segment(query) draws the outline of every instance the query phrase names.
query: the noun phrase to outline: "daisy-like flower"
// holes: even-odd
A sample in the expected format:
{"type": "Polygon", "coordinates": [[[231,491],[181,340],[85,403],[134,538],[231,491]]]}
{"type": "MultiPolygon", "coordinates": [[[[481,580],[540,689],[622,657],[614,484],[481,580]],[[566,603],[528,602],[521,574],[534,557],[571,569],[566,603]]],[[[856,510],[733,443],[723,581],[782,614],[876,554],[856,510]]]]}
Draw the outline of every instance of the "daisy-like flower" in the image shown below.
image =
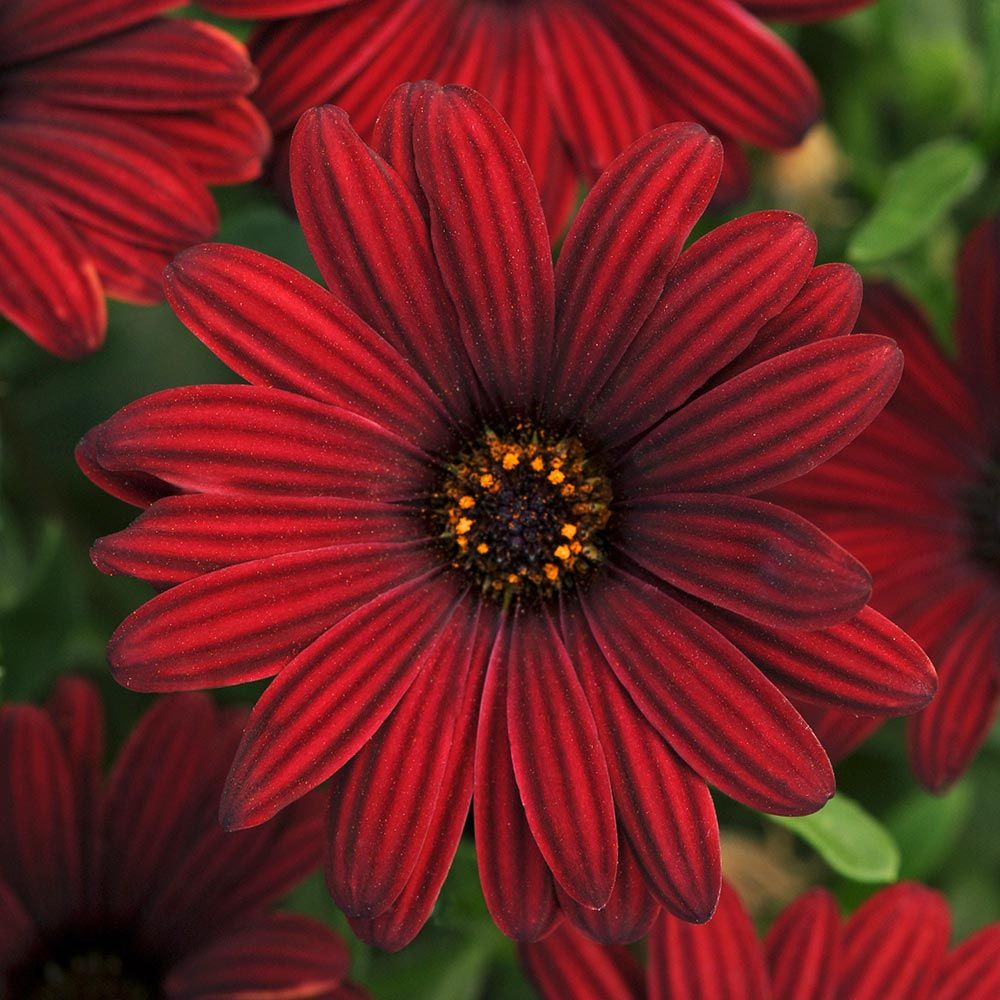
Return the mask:
{"type": "MultiPolygon", "coordinates": [[[[982,222],[967,239],[958,267],[957,357],[949,357],[936,343],[927,316],[901,293],[885,283],[867,286],[859,327],[894,334],[908,361],[900,388],[888,409],[862,438],[827,467],[782,490],[782,498],[816,520],[874,572],[874,605],[916,637],[937,667],[941,682],[938,698],[908,722],[908,751],[919,782],[932,791],[942,792],[964,773],[986,738],[1000,701],[1000,217],[982,222]]],[[[810,716],[832,754],[847,754],[881,724],[880,719],[832,709],[810,716]]]]}
{"type": "Polygon", "coordinates": [[[712,913],[720,886],[717,829],[708,783],[752,807],[785,814],[815,811],[833,793],[833,771],[817,739],[782,692],[893,715],[924,706],[935,684],[927,658],[895,627],[866,607],[871,581],[861,565],[803,519],[752,495],[813,467],[851,440],[880,410],[899,379],[901,355],[888,338],[848,335],[860,297],[857,276],[844,266],[813,267],[815,238],[798,217],[771,211],[725,224],[681,254],[682,244],[711,196],[721,167],[720,145],[695,124],[665,126],[631,147],[597,183],[569,234],[556,269],[533,175],[506,123],[477,92],[422,83],[398,90],[378,124],[379,152],[361,141],[340,109],[322,107],[304,115],[291,152],[297,209],[329,292],[280,262],[238,247],[206,246],[187,251],[167,270],[167,294],[181,320],[251,385],[197,386],[161,392],[126,407],[81,442],[80,466],[102,488],[147,509],[129,528],[96,543],[95,564],[166,588],[121,624],[108,649],[115,676],[132,689],[167,690],[232,684],[278,675],[256,705],[229,778],[221,815],[231,829],[258,824],[334,774],[327,877],[334,897],[367,940],[398,948],[415,934],[433,907],[472,801],[484,894],[501,929],[520,939],[544,935],[559,909],[613,937],[637,937],[660,902],[689,920],[712,913]]]}
{"type": "Polygon", "coordinates": [[[145,304],[162,299],[160,276],[166,263],[181,249],[209,238],[217,230],[217,211],[206,185],[242,181],[256,176],[269,147],[269,133],[263,118],[245,96],[257,81],[245,49],[229,35],[201,22],[155,16],[178,3],[174,0],[3,0],[0,4],[0,312],[52,354],[76,359],[98,348],[105,333],[105,295],[145,304]]]}
{"type": "Polygon", "coordinates": [[[328,102],[345,108],[360,134],[368,141],[381,105],[398,84],[419,78],[467,85],[482,92],[511,124],[533,169],[553,236],[559,235],[581,179],[590,184],[626,146],[658,124],[679,120],[694,120],[727,139],[725,175],[718,195],[726,201],[743,195],[749,170],[740,144],[776,149],[795,146],[820,115],[820,100],[813,77],[795,53],[757,20],[757,16],[792,21],[828,19],[865,5],[872,0],[442,0],[212,0],[208,5],[223,13],[282,20],[262,26],[249,44],[263,81],[255,98],[277,135],[276,182],[287,188],[287,148],[293,126],[305,109],[328,102]]]}
{"type": "Polygon", "coordinates": [[[544,1000],[816,1000],[992,1000],[1000,994],[1000,923],[988,926],[949,952],[950,916],[946,900],[940,894],[914,883],[903,883],[877,892],[844,923],[832,894],[820,889],[807,892],[780,915],[761,942],[737,894],[725,884],[716,914],[705,926],[693,926],[666,915],[657,922],[649,937],[648,968],[645,972],[627,950],[599,945],[565,924],[540,943],[520,946],[522,963],[544,1000]]]}
{"type": "Polygon", "coordinates": [[[270,906],[319,864],[322,848],[322,805],[314,795],[303,799],[268,826],[229,835],[217,825],[216,804],[231,754],[239,739],[245,711],[216,709],[205,694],[183,694],[162,699],[145,715],[128,738],[106,780],[102,775],[104,752],[103,717],[97,691],[83,679],[62,679],[46,708],[17,704],[0,706],[0,996],[14,1000],[233,1000],[272,997],[360,1000],[367,995],[346,981],[349,956],[345,943],[324,926],[299,915],[271,912],[270,906]]]}

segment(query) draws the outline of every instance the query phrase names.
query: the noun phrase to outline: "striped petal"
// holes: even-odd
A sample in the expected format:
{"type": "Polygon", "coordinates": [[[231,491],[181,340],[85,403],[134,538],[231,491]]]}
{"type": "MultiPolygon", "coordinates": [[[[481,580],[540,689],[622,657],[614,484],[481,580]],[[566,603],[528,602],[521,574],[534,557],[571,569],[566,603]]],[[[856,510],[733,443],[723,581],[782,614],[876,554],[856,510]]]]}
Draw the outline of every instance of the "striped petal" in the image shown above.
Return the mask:
{"type": "Polygon", "coordinates": [[[835,898],[826,890],[812,890],[787,907],[771,927],[765,942],[765,949],[774,995],[782,1000],[836,1000],[842,939],[841,921],[835,898]]]}
{"type": "Polygon", "coordinates": [[[666,594],[630,576],[614,574],[580,596],[593,635],[616,674],[644,715],[694,771],[726,794],[751,807],[772,813],[801,814],[818,810],[834,792],[833,772],[824,751],[801,717],[756,667],[709,625],[666,594]]]}
{"type": "Polygon", "coordinates": [[[973,935],[952,951],[945,961],[934,995],[935,1000],[988,1000],[1000,994],[1000,925],[992,924],[973,935]]]}

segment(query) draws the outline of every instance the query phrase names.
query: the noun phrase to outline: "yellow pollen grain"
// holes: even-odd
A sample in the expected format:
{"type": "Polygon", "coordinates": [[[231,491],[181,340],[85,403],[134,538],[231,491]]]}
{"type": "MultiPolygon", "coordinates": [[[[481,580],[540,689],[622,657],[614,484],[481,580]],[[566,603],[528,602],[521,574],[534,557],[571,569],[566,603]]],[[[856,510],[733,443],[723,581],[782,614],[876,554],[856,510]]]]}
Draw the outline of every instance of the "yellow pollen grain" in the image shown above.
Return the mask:
{"type": "Polygon", "coordinates": [[[469,532],[473,524],[472,519],[463,517],[457,523],[455,530],[458,535],[463,535],[469,532]]]}
{"type": "Polygon", "coordinates": [[[568,539],[572,540],[577,535],[577,528],[574,524],[566,523],[561,527],[561,534],[568,539]]]}
{"type": "Polygon", "coordinates": [[[508,583],[512,585],[519,583],[519,576],[514,573],[510,573],[507,578],[508,583]]]}
{"type": "Polygon", "coordinates": [[[520,462],[520,457],[517,453],[510,451],[505,453],[502,460],[502,465],[505,470],[510,470],[516,467],[520,462]]]}
{"type": "Polygon", "coordinates": [[[482,488],[490,488],[494,483],[494,479],[493,475],[489,473],[484,473],[479,478],[479,483],[482,488]]]}
{"type": "Polygon", "coordinates": [[[554,551],[554,555],[560,560],[565,561],[569,559],[571,555],[569,547],[563,544],[557,547],[554,551]]]}
{"type": "Polygon", "coordinates": [[[465,510],[469,509],[475,506],[475,499],[469,495],[464,495],[459,498],[459,507],[465,510]]]}
{"type": "Polygon", "coordinates": [[[540,456],[536,456],[530,463],[531,468],[536,472],[541,472],[544,468],[544,461],[540,456]]]}
{"type": "Polygon", "coordinates": [[[543,567],[544,574],[548,580],[553,582],[557,580],[559,576],[559,568],[555,565],[547,562],[543,567]]]}
{"type": "Polygon", "coordinates": [[[480,554],[486,554],[489,550],[489,546],[484,542],[478,544],[476,551],[480,554]]]}
{"type": "Polygon", "coordinates": [[[547,478],[549,482],[555,485],[562,483],[565,478],[565,475],[557,469],[553,469],[549,474],[547,478]]]}

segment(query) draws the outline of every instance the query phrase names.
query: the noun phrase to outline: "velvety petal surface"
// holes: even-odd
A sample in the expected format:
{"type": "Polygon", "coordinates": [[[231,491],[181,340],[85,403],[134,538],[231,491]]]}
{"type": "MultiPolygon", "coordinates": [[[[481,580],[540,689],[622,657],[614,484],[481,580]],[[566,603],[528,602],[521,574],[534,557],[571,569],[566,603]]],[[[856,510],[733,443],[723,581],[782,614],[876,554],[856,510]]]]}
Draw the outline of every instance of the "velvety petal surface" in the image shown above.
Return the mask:
{"type": "Polygon", "coordinates": [[[1000,992],[1000,925],[994,924],[981,930],[963,942],[948,955],[938,981],[935,993],[935,1000],[988,1000],[1000,992]]]}
{"type": "Polygon", "coordinates": [[[787,907],[773,924],[767,935],[764,947],[774,996],[786,1000],[835,1000],[840,969],[842,934],[840,916],[835,898],[826,890],[812,890],[787,907]]]}

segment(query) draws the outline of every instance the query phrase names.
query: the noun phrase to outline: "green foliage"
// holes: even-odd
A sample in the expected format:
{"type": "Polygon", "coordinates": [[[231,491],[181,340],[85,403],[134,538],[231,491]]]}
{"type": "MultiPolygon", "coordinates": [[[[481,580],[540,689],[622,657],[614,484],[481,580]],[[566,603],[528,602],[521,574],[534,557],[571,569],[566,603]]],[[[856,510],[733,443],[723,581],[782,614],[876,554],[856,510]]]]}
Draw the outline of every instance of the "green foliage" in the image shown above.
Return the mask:
{"type": "Polygon", "coordinates": [[[768,820],[789,830],[812,846],[828,865],[836,872],[854,881],[869,883],[892,882],[898,877],[900,866],[899,848],[886,828],[856,802],[839,792],[820,810],[812,815],[797,817],[766,816],[768,820]]]}

